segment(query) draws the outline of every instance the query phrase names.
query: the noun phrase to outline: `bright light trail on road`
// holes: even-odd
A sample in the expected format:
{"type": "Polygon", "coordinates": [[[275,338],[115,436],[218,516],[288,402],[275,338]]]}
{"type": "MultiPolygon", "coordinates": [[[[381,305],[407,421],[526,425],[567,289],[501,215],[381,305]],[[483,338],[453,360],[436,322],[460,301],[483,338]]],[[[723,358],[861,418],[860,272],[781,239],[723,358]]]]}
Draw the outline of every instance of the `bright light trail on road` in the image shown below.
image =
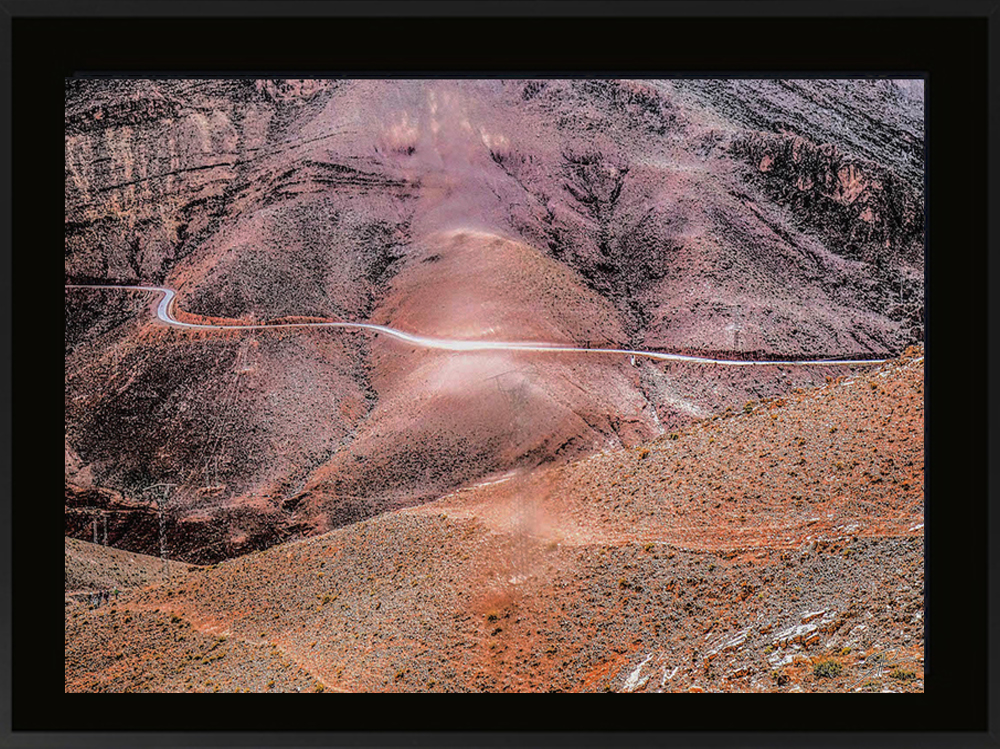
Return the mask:
{"type": "Polygon", "coordinates": [[[849,366],[884,364],[888,359],[852,360],[830,359],[806,360],[728,360],[642,350],[576,347],[569,345],[540,342],[461,340],[436,338],[410,333],[385,326],[368,323],[342,322],[281,323],[272,325],[256,324],[203,324],[182,322],[173,317],[171,311],[176,294],[174,290],[163,287],[128,285],[92,285],[72,284],[65,287],[80,289],[113,289],[149,292],[163,295],[156,312],[158,319],[166,324],[176,327],[207,330],[255,330],[298,327],[334,327],[372,330],[426,348],[442,350],[468,352],[488,350],[628,355],[645,357],[657,360],[728,366],[849,366]]]}

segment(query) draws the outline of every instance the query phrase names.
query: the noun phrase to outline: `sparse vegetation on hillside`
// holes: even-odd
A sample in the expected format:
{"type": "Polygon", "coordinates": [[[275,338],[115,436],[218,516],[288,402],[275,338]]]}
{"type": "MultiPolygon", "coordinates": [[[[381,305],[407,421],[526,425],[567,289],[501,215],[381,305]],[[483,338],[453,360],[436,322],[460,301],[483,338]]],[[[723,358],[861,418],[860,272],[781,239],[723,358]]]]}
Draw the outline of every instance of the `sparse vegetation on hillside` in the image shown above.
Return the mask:
{"type": "Polygon", "coordinates": [[[422,507],[390,513],[313,538],[186,573],[171,585],[123,595],[114,613],[104,608],[67,610],[67,689],[260,691],[444,691],[922,691],[923,544],[921,495],[899,490],[904,481],[920,487],[922,352],[918,350],[879,370],[790,395],[780,406],[763,402],[753,413],[706,420],[683,431],[678,440],[659,439],[638,450],[617,450],[566,466],[456,493],[422,507]],[[850,465],[858,481],[874,471],[871,454],[892,439],[893,463],[877,458],[881,479],[860,503],[849,476],[824,485],[835,460],[850,465]],[[770,503],[754,480],[771,462],[788,495],[770,503]],[[781,432],[752,428],[771,412],[781,413],[781,432]],[[111,663],[91,647],[98,639],[123,655],[111,663]],[[892,670],[874,671],[881,652],[893,649],[892,670]],[[155,652],[157,667],[149,675],[139,666],[155,652]],[[810,461],[794,465],[804,444],[810,446],[810,461]],[[195,637],[225,629],[228,639],[195,637]],[[166,644],[163,631],[178,631],[181,638],[166,644]]]}
{"type": "Polygon", "coordinates": [[[66,691],[136,692],[547,691],[592,692],[923,691],[924,271],[923,82],[919,80],[307,79],[68,79],[65,91],[65,379],[66,691]]]}

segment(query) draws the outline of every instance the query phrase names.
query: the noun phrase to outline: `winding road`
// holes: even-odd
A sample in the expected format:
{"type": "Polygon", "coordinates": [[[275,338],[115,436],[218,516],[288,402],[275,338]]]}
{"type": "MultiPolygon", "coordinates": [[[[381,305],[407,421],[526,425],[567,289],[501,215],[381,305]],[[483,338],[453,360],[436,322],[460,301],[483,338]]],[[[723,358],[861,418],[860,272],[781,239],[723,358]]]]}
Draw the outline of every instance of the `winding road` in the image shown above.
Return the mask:
{"type": "Polygon", "coordinates": [[[872,365],[885,363],[887,359],[848,360],[838,359],[798,360],[727,360],[641,350],[606,348],[586,348],[544,342],[459,340],[423,336],[376,324],[349,322],[318,322],[263,324],[203,324],[182,322],[171,315],[177,292],[165,287],[121,285],[68,284],[66,289],[95,289],[140,291],[163,295],[156,310],[157,318],[167,325],[190,329],[220,329],[243,330],[270,329],[281,327],[334,327],[372,330],[424,348],[453,351],[481,351],[488,350],[606,354],[638,356],[664,361],[673,361],[722,366],[829,366],[872,365]]]}

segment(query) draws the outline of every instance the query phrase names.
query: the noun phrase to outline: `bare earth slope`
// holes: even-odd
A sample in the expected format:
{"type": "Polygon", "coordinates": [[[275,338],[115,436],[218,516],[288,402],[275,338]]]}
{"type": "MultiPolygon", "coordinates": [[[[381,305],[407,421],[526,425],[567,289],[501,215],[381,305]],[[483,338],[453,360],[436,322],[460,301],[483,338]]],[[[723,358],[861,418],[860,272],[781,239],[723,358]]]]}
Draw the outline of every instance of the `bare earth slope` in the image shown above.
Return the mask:
{"type": "Polygon", "coordinates": [[[187,573],[165,585],[128,594],[112,607],[67,612],[67,690],[205,691],[323,689],[357,691],[922,691],[923,625],[923,353],[914,347],[889,365],[692,423],[648,443],[456,492],[441,499],[187,573]]]}

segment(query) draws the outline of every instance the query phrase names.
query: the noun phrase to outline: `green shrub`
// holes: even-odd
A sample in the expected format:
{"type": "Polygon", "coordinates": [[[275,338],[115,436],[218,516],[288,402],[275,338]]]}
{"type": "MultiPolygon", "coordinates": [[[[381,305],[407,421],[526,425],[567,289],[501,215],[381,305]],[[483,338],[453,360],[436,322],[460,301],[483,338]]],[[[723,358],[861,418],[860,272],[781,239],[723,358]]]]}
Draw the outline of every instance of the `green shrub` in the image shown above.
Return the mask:
{"type": "Polygon", "coordinates": [[[832,678],[840,675],[843,669],[842,664],[836,661],[830,660],[816,662],[813,667],[813,675],[818,678],[832,678]]]}

